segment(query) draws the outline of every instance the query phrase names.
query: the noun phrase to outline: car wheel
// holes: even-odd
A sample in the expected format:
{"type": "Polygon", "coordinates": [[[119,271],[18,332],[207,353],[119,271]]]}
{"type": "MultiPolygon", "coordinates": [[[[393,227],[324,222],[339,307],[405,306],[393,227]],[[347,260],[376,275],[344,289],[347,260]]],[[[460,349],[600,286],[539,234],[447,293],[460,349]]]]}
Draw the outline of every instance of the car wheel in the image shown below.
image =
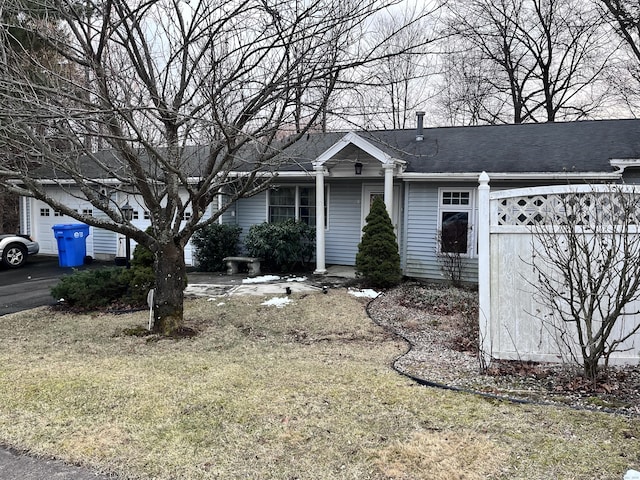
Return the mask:
{"type": "Polygon", "coordinates": [[[11,244],[5,248],[2,256],[2,260],[5,265],[10,268],[17,268],[23,266],[26,261],[27,257],[27,251],[25,247],[21,245],[17,244],[11,244]]]}

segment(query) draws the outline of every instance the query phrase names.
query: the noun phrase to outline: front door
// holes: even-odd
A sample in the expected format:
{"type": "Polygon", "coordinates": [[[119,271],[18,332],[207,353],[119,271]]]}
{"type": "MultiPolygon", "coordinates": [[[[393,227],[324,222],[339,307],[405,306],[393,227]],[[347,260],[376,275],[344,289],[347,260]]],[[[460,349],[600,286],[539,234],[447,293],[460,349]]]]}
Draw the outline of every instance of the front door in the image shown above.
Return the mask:
{"type": "MultiPolygon", "coordinates": [[[[384,200],[384,184],[365,184],[363,187],[362,210],[361,228],[366,224],[366,218],[370,211],[371,206],[376,197],[380,197],[384,200]]],[[[400,187],[394,184],[393,195],[392,217],[391,219],[397,238],[399,230],[398,230],[400,214],[400,187]]]]}

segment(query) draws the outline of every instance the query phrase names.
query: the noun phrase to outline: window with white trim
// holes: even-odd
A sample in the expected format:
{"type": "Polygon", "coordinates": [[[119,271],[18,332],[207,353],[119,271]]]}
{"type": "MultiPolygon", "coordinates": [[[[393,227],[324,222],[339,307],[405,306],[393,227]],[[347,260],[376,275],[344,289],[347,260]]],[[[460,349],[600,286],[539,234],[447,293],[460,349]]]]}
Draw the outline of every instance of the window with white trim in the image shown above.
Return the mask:
{"type": "Polygon", "coordinates": [[[474,199],[473,190],[469,189],[447,189],[441,188],[439,191],[439,211],[438,218],[439,246],[440,252],[458,254],[469,256],[473,255],[475,248],[473,223],[474,213],[474,199]]]}
{"type": "Polygon", "coordinates": [[[40,216],[47,217],[51,216],[50,215],[50,209],[48,208],[41,208],[40,211],[40,216]]]}
{"type": "MultiPolygon", "coordinates": [[[[268,219],[269,223],[282,222],[291,219],[302,222],[308,225],[315,226],[316,220],[316,191],[315,187],[309,186],[278,186],[269,190],[268,199],[268,219]]],[[[327,194],[328,190],[325,186],[325,228],[327,223],[327,194]]]]}

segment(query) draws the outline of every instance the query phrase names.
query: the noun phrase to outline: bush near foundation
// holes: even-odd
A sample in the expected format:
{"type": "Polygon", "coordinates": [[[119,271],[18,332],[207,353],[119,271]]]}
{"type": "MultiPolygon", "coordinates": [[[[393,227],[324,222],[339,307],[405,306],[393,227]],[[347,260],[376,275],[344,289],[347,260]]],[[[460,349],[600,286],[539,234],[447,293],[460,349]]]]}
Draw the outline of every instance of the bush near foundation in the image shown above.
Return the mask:
{"type": "Polygon", "coordinates": [[[356,274],[372,287],[387,288],[397,285],[402,279],[398,246],[392,223],[382,198],[377,197],[372,204],[369,214],[366,219],[366,224],[363,228],[363,234],[356,257],[356,274]]]}
{"type": "Polygon", "coordinates": [[[63,299],[62,305],[82,310],[92,310],[118,306],[135,307],[145,307],[148,291],[155,286],[155,278],[152,252],[138,244],[134,250],[130,269],[119,267],[105,267],[74,272],[61,278],[60,282],[51,289],[51,294],[55,300],[63,299]]]}
{"type": "Polygon", "coordinates": [[[268,271],[281,272],[293,271],[297,269],[304,269],[313,257],[315,246],[315,228],[304,223],[291,220],[282,222],[257,224],[250,227],[245,243],[249,255],[263,259],[264,268],[268,271]]]}
{"type": "Polygon", "coordinates": [[[213,272],[222,271],[226,268],[222,259],[229,256],[236,256],[238,253],[238,246],[240,235],[242,228],[236,225],[218,224],[212,224],[197,231],[192,238],[192,243],[196,247],[195,256],[199,271],[213,272]]]}

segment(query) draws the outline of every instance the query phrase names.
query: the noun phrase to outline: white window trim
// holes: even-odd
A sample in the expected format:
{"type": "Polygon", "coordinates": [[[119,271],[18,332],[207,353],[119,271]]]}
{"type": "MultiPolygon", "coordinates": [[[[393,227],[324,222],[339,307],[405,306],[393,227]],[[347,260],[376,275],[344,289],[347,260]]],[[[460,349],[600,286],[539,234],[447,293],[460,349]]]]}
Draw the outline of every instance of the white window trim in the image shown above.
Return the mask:
{"type": "MultiPolygon", "coordinates": [[[[463,258],[477,258],[477,209],[476,190],[472,188],[444,187],[438,187],[437,233],[442,230],[442,214],[448,212],[469,212],[469,228],[467,234],[467,253],[459,254],[463,258]],[[469,193],[469,205],[443,205],[443,192],[469,193]]],[[[438,253],[441,253],[441,242],[438,237],[437,246],[438,253]]]]}
{"type": "MultiPolygon", "coordinates": [[[[277,188],[295,188],[294,210],[295,222],[300,221],[300,188],[307,188],[316,188],[315,184],[281,184],[273,186],[277,188]]],[[[326,213],[325,218],[325,231],[329,231],[329,200],[330,190],[329,185],[325,185],[325,209],[326,213]]],[[[267,222],[270,223],[270,197],[272,189],[270,187],[267,191],[266,200],[266,213],[265,217],[267,222]]],[[[315,227],[315,223],[309,226],[315,227]]]]}

